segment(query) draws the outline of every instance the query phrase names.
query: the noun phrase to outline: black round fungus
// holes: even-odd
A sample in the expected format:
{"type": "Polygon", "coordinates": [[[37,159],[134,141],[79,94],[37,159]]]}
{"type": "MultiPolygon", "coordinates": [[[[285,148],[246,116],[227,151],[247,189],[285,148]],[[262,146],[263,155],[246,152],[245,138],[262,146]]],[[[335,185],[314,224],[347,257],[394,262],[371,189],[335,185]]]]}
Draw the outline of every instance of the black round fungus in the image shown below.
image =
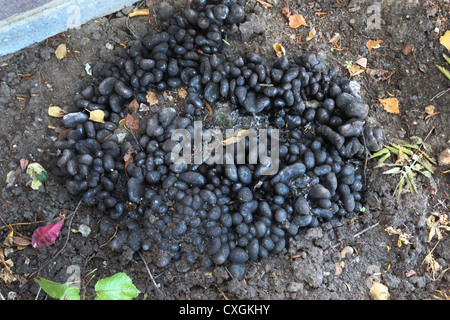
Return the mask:
{"type": "MultiPolygon", "coordinates": [[[[243,278],[248,260],[253,262],[283,251],[289,239],[305,229],[323,222],[356,215],[362,207],[364,188],[360,172],[365,146],[371,151],[380,150],[384,136],[382,129],[365,121],[369,108],[351,93],[348,79],[337,76],[335,70],[329,70],[316,54],[304,52],[295,57],[285,56],[274,61],[267,61],[254,51],[241,56],[221,55],[228,28],[245,21],[243,1],[195,1],[187,8],[167,16],[162,22],[163,31],[135,41],[128,49],[118,48],[119,63],[99,62],[94,69],[98,80],[81,91],[74,104],[75,110],[62,118],[63,125],[69,130],[65,140],[54,145],[62,151],[56,166],[66,178],[65,185],[69,193],[80,196],[86,205],[94,205],[105,213],[99,225],[99,232],[109,239],[114,232],[114,224],[120,221],[120,228],[108,247],[121,252],[126,245],[133,251],[154,250],[156,266],[163,267],[184,255],[191,265],[197,261],[203,266],[227,264],[229,272],[237,279],[243,278]],[[194,121],[203,119],[206,104],[213,106],[226,101],[240,114],[260,119],[271,128],[279,128],[279,149],[273,149],[269,142],[265,151],[279,159],[279,169],[267,175],[262,174],[268,163],[256,163],[233,161],[222,164],[211,161],[201,153],[202,164],[173,163],[172,152],[180,140],[171,140],[176,129],[186,129],[194,137],[194,121]],[[187,96],[180,108],[167,107],[141,114],[136,127],[130,124],[130,104],[135,98],[138,104],[147,104],[147,91],[172,90],[185,86],[187,96]],[[92,122],[89,113],[94,110],[103,110],[105,123],[92,122]]],[[[256,153],[249,142],[244,144],[246,154],[256,153]]]]}

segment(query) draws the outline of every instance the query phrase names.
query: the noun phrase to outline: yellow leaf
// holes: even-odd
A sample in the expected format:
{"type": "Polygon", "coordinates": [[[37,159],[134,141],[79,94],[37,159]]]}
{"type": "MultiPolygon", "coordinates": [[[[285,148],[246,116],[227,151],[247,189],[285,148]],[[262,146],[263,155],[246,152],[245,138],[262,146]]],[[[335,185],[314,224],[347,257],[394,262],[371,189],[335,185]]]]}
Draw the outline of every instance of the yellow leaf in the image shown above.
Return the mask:
{"type": "Polygon", "coordinates": [[[132,17],[138,16],[142,16],[149,15],[150,14],[149,9],[139,9],[135,10],[127,15],[131,18],[132,17]]]}
{"type": "Polygon", "coordinates": [[[382,40],[369,40],[366,44],[366,45],[370,52],[373,49],[379,48],[381,47],[380,43],[384,41],[382,40]]]}
{"type": "Polygon", "coordinates": [[[387,112],[395,114],[399,114],[399,102],[397,98],[388,98],[384,99],[379,99],[379,101],[387,112]]]}
{"type": "Polygon", "coordinates": [[[261,0],[258,0],[256,1],[263,5],[267,7],[273,7],[273,5],[265,1],[261,0]]]}
{"type": "Polygon", "coordinates": [[[372,281],[372,286],[369,292],[374,296],[376,300],[388,300],[388,299],[390,295],[389,294],[388,287],[379,282],[372,281]]]}
{"type": "Polygon", "coordinates": [[[440,44],[442,44],[444,46],[450,51],[450,30],[447,30],[444,35],[440,37],[440,44]]]}
{"type": "Polygon", "coordinates": [[[279,43],[275,43],[273,46],[274,49],[276,53],[277,57],[281,58],[283,56],[286,54],[285,48],[280,44],[279,43]]]}
{"type": "Polygon", "coordinates": [[[158,104],[158,100],[155,93],[151,91],[149,91],[146,96],[146,99],[149,105],[154,105],[158,104]]]}
{"type": "Polygon", "coordinates": [[[307,26],[307,24],[303,16],[299,14],[293,14],[295,15],[290,15],[288,19],[289,19],[289,24],[290,28],[297,28],[301,26],[307,26]]]}
{"type": "Polygon", "coordinates": [[[89,120],[96,122],[103,123],[104,123],[104,111],[102,110],[95,110],[90,112],[90,116],[89,120]]]}
{"type": "Polygon", "coordinates": [[[313,39],[316,34],[316,29],[313,27],[310,31],[307,37],[306,36],[306,41],[311,41],[309,40],[313,39]]]}
{"type": "Polygon", "coordinates": [[[48,113],[50,116],[60,118],[64,116],[65,114],[59,106],[50,106],[48,109],[48,113]]]}
{"type": "Polygon", "coordinates": [[[66,57],[67,55],[67,48],[65,44],[61,44],[56,48],[55,53],[55,54],[58,60],[60,60],[66,57]]]}

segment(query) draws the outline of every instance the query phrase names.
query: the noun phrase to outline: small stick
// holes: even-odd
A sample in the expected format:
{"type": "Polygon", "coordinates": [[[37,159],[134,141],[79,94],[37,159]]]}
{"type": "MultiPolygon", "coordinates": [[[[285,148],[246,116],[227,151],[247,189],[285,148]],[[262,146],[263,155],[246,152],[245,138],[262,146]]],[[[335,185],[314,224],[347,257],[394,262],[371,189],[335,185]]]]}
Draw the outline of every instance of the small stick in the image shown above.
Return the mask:
{"type": "Polygon", "coordinates": [[[432,129],[430,131],[423,140],[420,146],[416,150],[407,160],[408,161],[415,155],[416,155],[419,150],[420,150],[427,139],[435,128],[436,127],[432,127],[432,129]]]}
{"type": "Polygon", "coordinates": [[[375,227],[379,225],[379,222],[377,222],[377,223],[361,231],[354,235],[352,236],[355,238],[366,232],[375,227]]]}
{"type": "Polygon", "coordinates": [[[150,270],[146,261],[140,252],[138,252],[139,255],[143,261],[143,262],[148,273],[153,283],[157,290],[159,290],[159,287],[155,281],[150,270]]]}

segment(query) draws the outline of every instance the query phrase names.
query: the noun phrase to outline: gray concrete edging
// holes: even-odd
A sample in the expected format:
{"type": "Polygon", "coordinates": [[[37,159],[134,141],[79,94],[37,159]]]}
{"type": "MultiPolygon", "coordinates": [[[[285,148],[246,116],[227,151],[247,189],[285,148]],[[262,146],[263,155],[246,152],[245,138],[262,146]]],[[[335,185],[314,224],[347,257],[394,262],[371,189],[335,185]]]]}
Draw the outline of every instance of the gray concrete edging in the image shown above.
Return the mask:
{"type": "Polygon", "coordinates": [[[0,21],[0,56],[10,54],[72,28],[78,27],[90,20],[104,16],[120,10],[137,2],[136,0],[99,0],[95,1],[89,0],[54,0],[35,9],[23,13],[19,13],[4,20],[0,21]]]}

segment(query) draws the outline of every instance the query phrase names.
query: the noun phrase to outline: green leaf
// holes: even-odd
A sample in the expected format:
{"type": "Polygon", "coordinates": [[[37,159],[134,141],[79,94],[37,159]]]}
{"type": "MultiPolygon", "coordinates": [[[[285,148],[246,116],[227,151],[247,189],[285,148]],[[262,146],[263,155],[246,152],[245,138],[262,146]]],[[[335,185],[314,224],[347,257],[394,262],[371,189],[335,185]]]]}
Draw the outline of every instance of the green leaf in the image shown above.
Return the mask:
{"type": "Polygon", "coordinates": [[[439,70],[450,80],[450,71],[449,71],[443,67],[438,65],[436,65],[439,70]]]}
{"type": "Polygon", "coordinates": [[[432,173],[434,173],[434,171],[430,165],[423,159],[416,154],[411,158],[416,161],[427,170],[432,173]]]}
{"type": "Polygon", "coordinates": [[[384,148],[379,151],[370,156],[370,159],[372,159],[380,156],[384,154],[388,153],[390,154],[389,150],[385,148],[384,148]]]}
{"type": "Polygon", "coordinates": [[[61,300],[80,300],[80,294],[79,296],[80,289],[74,286],[70,287],[67,283],[62,284],[58,283],[42,278],[38,279],[36,278],[34,279],[47,294],[53,298],[61,300]]]}
{"type": "Polygon", "coordinates": [[[131,279],[124,273],[117,273],[113,275],[113,276],[99,280],[95,286],[95,290],[97,294],[95,300],[131,300],[139,295],[139,291],[133,284],[131,279]]]}
{"type": "Polygon", "coordinates": [[[448,63],[450,64],[450,57],[448,57],[444,52],[443,56],[444,58],[447,62],[448,63]]]}
{"type": "Polygon", "coordinates": [[[395,167],[391,169],[384,172],[382,173],[385,174],[393,174],[400,173],[400,167],[395,167]]]}

